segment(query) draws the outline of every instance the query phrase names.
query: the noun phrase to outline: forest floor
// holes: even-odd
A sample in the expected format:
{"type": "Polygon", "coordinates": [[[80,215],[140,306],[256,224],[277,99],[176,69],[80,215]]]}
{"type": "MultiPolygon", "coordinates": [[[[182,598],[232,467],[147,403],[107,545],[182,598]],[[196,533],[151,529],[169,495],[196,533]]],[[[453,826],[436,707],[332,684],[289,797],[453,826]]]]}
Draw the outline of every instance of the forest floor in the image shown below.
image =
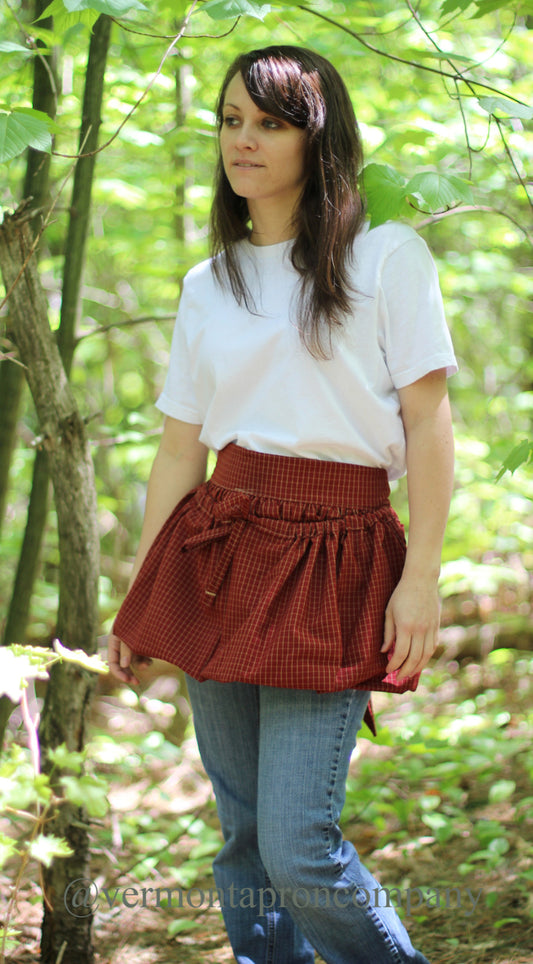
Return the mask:
{"type": "MultiPolygon", "coordinates": [[[[361,738],[352,763],[342,829],[400,910],[413,942],[433,964],[533,964],[533,755],[531,747],[532,657],[510,654],[494,662],[462,669],[447,662],[426,675],[417,693],[395,698],[380,694],[376,699],[381,743],[361,738]]],[[[181,741],[171,725],[177,680],[161,679],[140,699],[128,690],[101,691],[94,705],[90,754],[94,771],[108,779],[110,810],[93,832],[94,934],[95,964],[225,964],[234,960],[225,934],[209,865],[221,841],[212,793],[200,763],[189,723],[181,741]],[[173,888],[172,906],[163,906],[166,888],[173,888]]],[[[20,946],[6,958],[7,964],[34,964],[40,960],[38,947],[42,894],[33,874],[21,887],[14,923],[20,931],[20,946]]],[[[5,898],[10,881],[5,867],[0,889],[5,898]]]]}

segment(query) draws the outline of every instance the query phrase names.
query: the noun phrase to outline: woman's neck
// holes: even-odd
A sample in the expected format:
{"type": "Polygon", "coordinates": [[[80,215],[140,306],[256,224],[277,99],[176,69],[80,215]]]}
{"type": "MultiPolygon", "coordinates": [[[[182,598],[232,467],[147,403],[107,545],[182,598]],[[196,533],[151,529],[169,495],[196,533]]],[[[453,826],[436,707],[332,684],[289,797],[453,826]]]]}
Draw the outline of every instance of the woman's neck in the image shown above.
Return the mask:
{"type": "Polygon", "coordinates": [[[252,227],[250,238],[250,242],[257,246],[263,246],[276,244],[294,238],[297,233],[292,216],[287,217],[287,210],[270,205],[268,209],[260,209],[249,200],[248,204],[252,227]]]}

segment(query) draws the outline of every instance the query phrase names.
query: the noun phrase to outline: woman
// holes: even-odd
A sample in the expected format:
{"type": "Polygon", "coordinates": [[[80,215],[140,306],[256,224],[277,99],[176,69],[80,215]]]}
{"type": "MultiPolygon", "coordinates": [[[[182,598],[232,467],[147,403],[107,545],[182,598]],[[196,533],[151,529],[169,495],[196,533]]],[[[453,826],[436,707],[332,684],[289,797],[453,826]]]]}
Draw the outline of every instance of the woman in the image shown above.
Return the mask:
{"type": "Polygon", "coordinates": [[[390,223],[368,231],[358,188],[362,157],[358,129],[346,88],[332,65],[312,51],[286,46],[254,51],[237,58],[225,77],[217,109],[220,151],[212,216],[212,259],[194,268],[185,279],[165,387],[157,404],[167,417],[149,483],[144,525],[129,592],[110,637],[110,664],[118,679],[135,684],[137,667],[156,655],[185,669],[201,756],[214,787],[225,843],[213,867],[233,954],[240,964],[311,964],[316,949],[331,964],[377,964],[427,961],[413,949],[402,923],[338,827],[350,757],[363,716],[371,725],[370,690],[413,690],[436,645],[439,618],[438,581],[441,547],[452,487],[452,435],[445,376],[456,368],[432,260],[423,241],[407,226],[390,223]],[[408,470],[409,547],[388,500],[389,482],[408,470]],[[211,481],[204,483],[208,447],[220,453],[211,481]]]}

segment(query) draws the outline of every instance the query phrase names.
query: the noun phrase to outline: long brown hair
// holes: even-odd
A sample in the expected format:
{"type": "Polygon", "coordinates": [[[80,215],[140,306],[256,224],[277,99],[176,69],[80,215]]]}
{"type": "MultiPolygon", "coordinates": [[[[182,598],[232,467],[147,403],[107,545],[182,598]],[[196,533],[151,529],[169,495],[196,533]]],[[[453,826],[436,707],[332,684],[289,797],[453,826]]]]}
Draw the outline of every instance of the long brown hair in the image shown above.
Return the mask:
{"type": "MultiPolygon", "coordinates": [[[[250,98],[263,112],[280,118],[307,132],[306,163],[308,175],[295,217],[296,236],[291,252],[292,264],[301,277],[298,307],[298,324],[304,342],[311,353],[320,358],[330,358],[332,331],[343,324],[343,318],[351,308],[349,270],[353,242],[364,221],[364,209],[358,185],[363,158],[361,138],[355,115],[345,84],[332,64],[320,55],[305,48],[283,45],[255,50],[238,56],[228,69],[221,88],[216,110],[219,131],[223,122],[223,107],[227,86],[235,75],[240,72],[250,98]]],[[[215,177],[215,191],[211,213],[211,251],[214,274],[220,284],[229,284],[237,302],[253,310],[253,297],[247,286],[233,246],[235,242],[250,235],[247,200],[235,194],[226,176],[219,151],[215,177]]]]}

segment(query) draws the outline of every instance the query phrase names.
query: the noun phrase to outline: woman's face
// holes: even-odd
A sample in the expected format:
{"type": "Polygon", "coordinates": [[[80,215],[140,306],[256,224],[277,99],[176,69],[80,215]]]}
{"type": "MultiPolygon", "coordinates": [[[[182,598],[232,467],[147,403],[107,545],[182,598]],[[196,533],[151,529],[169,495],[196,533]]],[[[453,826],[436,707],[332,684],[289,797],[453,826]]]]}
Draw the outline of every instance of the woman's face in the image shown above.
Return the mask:
{"type": "Polygon", "coordinates": [[[285,206],[289,217],[295,208],[306,180],[305,160],[306,132],[278,118],[263,112],[251,99],[246,89],[242,76],[239,72],[232,78],[226,90],[223,108],[223,120],[220,136],[220,146],[225,173],[234,192],[249,201],[250,214],[254,206],[272,204],[285,206]]]}

